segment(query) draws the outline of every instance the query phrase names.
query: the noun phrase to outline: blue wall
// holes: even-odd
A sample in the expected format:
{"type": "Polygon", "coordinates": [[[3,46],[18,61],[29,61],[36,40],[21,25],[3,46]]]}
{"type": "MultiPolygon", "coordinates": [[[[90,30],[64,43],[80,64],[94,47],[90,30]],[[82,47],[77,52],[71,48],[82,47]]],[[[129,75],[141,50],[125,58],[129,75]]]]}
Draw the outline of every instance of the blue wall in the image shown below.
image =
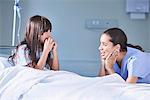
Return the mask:
{"type": "MultiPolygon", "coordinates": [[[[113,20],[117,20],[118,26],[124,30],[127,34],[129,43],[141,45],[146,51],[150,51],[150,29],[149,25],[150,21],[150,16],[143,20],[131,20],[129,16],[125,10],[125,0],[20,0],[20,5],[22,8],[21,13],[22,17],[21,32],[21,39],[24,35],[24,29],[26,22],[29,17],[33,15],[38,14],[48,17],[51,21],[53,25],[52,33],[54,37],[58,43],[58,50],[61,68],[63,70],[67,70],[79,73],[79,74],[89,76],[95,76],[98,74],[100,62],[99,61],[99,54],[98,50],[99,42],[99,35],[106,29],[87,29],[84,22],[88,19],[92,19],[113,20]]],[[[2,12],[0,21],[2,20],[0,35],[2,37],[9,37],[6,39],[2,39],[1,43],[10,45],[11,43],[12,30],[13,10],[13,4],[14,4],[13,0],[1,0],[0,5],[2,12]]],[[[17,40],[16,43],[17,45],[17,40]]]]}

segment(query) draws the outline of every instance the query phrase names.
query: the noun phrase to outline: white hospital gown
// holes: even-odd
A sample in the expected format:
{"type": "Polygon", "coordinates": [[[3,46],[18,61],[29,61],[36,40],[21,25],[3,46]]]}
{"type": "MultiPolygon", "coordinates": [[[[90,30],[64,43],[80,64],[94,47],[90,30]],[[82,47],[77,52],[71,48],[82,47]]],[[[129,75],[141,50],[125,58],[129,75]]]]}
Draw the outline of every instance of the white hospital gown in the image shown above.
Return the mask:
{"type": "Polygon", "coordinates": [[[16,54],[14,60],[14,64],[17,65],[21,65],[25,66],[32,62],[30,57],[29,54],[29,48],[28,50],[27,45],[23,45],[19,46],[16,54]]]}

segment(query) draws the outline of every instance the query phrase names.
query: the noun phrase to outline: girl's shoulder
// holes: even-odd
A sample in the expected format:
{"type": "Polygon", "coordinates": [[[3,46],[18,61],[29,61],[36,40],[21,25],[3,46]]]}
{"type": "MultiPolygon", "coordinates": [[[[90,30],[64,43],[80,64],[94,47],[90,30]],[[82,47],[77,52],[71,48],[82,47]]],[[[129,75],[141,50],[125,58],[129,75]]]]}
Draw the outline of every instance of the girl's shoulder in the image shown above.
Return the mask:
{"type": "Polygon", "coordinates": [[[128,47],[127,50],[127,54],[130,56],[141,57],[145,56],[145,52],[139,50],[131,47],[128,47]]]}
{"type": "Polygon", "coordinates": [[[141,52],[143,52],[139,50],[131,47],[127,47],[127,52],[137,53],[141,52]]]}
{"type": "Polygon", "coordinates": [[[29,50],[30,51],[26,44],[21,44],[23,45],[20,45],[16,51],[17,52],[19,53],[16,53],[20,55],[23,54],[29,54],[29,50]]]}
{"type": "Polygon", "coordinates": [[[28,49],[27,44],[23,44],[17,47],[19,48],[17,49],[22,50],[27,50],[28,49]]]}
{"type": "Polygon", "coordinates": [[[128,53],[128,62],[132,62],[136,63],[136,66],[141,66],[145,65],[146,66],[150,64],[150,59],[149,61],[150,57],[150,53],[146,52],[143,52],[139,50],[132,48],[127,49],[129,50],[128,53]]]}
{"type": "Polygon", "coordinates": [[[149,58],[150,57],[150,53],[148,52],[144,52],[134,48],[128,47],[127,49],[127,53],[131,56],[136,56],[140,58],[144,57],[148,58],[147,57],[149,58]]]}

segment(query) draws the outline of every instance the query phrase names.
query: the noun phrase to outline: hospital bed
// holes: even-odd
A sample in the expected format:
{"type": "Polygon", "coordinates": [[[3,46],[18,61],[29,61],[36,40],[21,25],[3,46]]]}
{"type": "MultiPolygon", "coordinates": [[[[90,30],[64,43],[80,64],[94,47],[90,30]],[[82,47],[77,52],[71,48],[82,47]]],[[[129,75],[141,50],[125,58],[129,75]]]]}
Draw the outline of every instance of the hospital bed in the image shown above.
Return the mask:
{"type": "Polygon", "coordinates": [[[57,71],[44,70],[39,70],[28,67],[19,66],[12,66],[8,61],[6,57],[0,57],[0,100],[147,100],[150,96],[150,84],[129,84],[124,81],[118,74],[114,74],[102,77],[88,77],[82,76],[76,73],[63,70],[57,71]]]}
{"type": "Polygon", "coordinates": [[[15,50],[16,46],[10,46],[4,45],[0,45],[0,57],[9,57],[14,50],[15,50]]]}

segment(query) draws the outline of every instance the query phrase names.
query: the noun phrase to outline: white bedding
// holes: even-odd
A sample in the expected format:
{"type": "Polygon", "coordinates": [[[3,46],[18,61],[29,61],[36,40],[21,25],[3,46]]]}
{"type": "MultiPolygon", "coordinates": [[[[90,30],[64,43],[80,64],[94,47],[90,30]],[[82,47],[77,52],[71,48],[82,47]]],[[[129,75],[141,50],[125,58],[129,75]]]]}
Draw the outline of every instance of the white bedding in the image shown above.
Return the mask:
{"type": "Polygon", "coordinates": [[[11,67],[11,65],[8,61],[8,58],[4,57],[1,57],[0,55],[0,70],[4,69],[5,68],[11,67]]]}
{"type": "Polygon", "coordinates": [[[127,84],[119,75],[115,74],[103,77],[84,77],[74,73],[65,71],[45,71],[37,70],[32,68],[20,66],[16,66],[14,67],[6,68],[0,71],[0,100],[147,100],[150,96],[150,84],[127,84]]]}

